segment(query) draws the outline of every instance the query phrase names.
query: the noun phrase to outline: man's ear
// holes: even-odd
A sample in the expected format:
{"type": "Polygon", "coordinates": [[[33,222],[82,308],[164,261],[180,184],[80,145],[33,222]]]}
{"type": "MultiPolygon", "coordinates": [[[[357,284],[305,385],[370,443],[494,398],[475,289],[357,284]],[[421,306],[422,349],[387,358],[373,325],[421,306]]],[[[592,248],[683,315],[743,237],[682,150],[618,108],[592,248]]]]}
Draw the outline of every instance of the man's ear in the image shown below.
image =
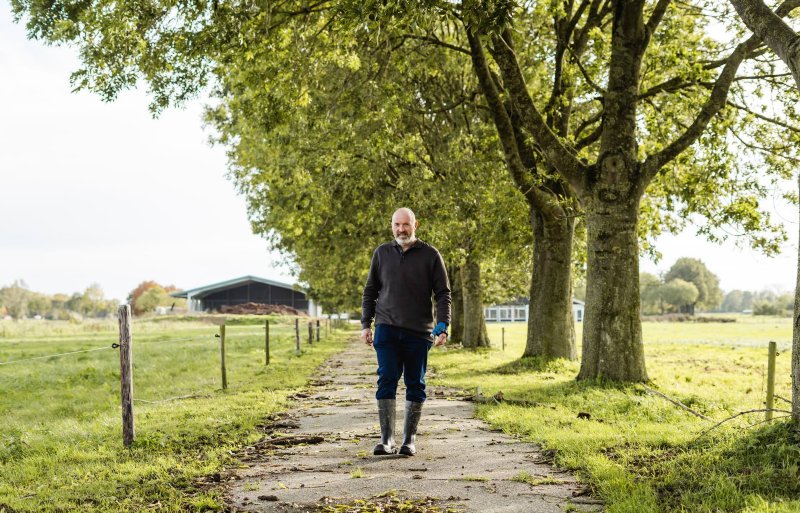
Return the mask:
{"type": "Polygon", "coordinates": [[[415,226],[414,228],[415,230],[419,228],[419,221],[417,220],[415,220],[415,226]]]}

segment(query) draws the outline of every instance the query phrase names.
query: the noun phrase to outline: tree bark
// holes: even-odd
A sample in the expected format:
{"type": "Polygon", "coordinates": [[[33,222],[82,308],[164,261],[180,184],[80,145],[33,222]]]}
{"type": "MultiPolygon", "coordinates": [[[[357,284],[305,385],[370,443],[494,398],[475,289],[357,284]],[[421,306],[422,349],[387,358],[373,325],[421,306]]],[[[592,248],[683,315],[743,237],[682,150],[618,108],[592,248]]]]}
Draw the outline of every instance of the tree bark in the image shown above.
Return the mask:
{"type": "Polygon", "coordinates": [[[461,267],[452,266],[448,268],[450,273],[451,295],[452,304],[451,307],[451,324],[448,331],[448,342],[456,344],[464,342],[464,306],[461,275],[461,267]]]}
{"type": "Polygon", "coordinates": [[[461,268],[461,279],[463,294],[463,345],[470,348],[489,347],[489,342],[484,315],[479,263],[469,254],[465,263],[461,268]]]}
{"type": "MultiPolygon", "coordinates": [[[[772,11],[762,0],[729,0],[747,27],[770,47],[788,66],[798,87],[800,88],[800,36],[780,17],[789,13],[781,12],[777,13],[772,11]]],[[[796,2],[784,2],[783,10],[790,10],[796,6],[796,2]]]]}
{"type": "Polygon", "coordinates": [[[645,367],[640,317],[639,288],[638,217],[639,194],[624,203],[596,198],[587,205],[587,292],[583,336],[582,360],[578,379],[608,379],[627,382],[643,382],[648,380],[645,367]]]}
{"type": "Polygon", "coordinates": [[[551,219],[535,209],[531,209],[531,220],[534,233],[534,244],[533,267],[530,291],[527,343],[523,356],[542,356],[546,358],[566,358],[572,360],[577,359],[572,303],[571,264],[574,229],[574,218],[551,219]]]}
{"type": "MultiPolygon", "coordinates": [[[[522,111],[511,102],[504,103],[488,65],[479,35],[469,28],[467,32],[474,70],[485,95],[499,135],[507,166],[513,180],[526,199],[531,210],[534,234],[534,268],[532,276],[527,341],[524,355],[535,356],[575,358],[575,341],[571,302],[571,254],[574,220],[569,215],[570,209],[561,204],[565,200],[574,199],[574,193],[564,182],[543,177],[539,169],[537,153],[530,145],[530,137],[521,128],[524,122],[519,116],[522,111]],[[540,233],[536,231],[536,222],[540,228],[540,233]]],[[[520,74],[516,89],[528,91],[520,74]]]]}
{"type": "MultiPolygon", "coordinates": [[[[793,338],[791,362],[792,384],[792,419],[796,424],[800,424],[800,247],[798,253],[797,273],[796,282],[793,322],[793,338]]],[[[800,188],[800,176],[798,176],[798,185],[800,188]]]]}

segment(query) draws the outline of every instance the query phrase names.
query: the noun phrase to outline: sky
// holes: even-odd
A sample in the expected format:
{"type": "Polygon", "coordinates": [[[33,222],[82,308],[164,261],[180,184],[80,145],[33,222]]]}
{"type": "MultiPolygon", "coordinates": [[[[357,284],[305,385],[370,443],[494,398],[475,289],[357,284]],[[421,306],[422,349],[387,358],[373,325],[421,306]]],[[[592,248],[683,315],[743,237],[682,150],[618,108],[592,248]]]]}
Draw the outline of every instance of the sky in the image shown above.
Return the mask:
{"type": "MultiPolygon", "coordinates": [[[[244,201],[225,177],[227,163],[224,148],[211,146],[201,120],[203,102],[199,99],[181,109],[171,108],[153,120],[144,88],[123,93],[114,103],[105,103],[89,92],[71,93],[68,75],[78,67],[77,50],[67,47],[49,47],[26,38],[23,26],[13,23],[8,4],[0,4],[0,252],[0,287],[22,278],[31,290],[49,294],[82,291],[92,283],[99,283],[108,297],[122,300],[140,282],[148,279],[186,289],[250,274],[290,283],[295,282],[279,257],[270,253],[266,242],[251,232],[244,201]]],[[[665,272],[679,256],[699,258],[720,278],[722,290],[790,290],[794,288],[797,257],[798,214],[795,208],[774,201],[776,219],[784,221],[791,238],[778,257],[768,258],[728,242],[719,247],[695,236],[692,228],[677,236],[662,236],[656,243],[664,258],[657,264],[643,258],[639,269],[654,273],[665,272]]]]}
{"type": "Polygon", "coordinates": [[[208,145],[209,132],[202,130],[202,102],[198,100],[184,109],[169,109],[157,119],[152,119],[145,90],[123,93],[115,103],[105,103],[89,92],[72,93],[68,76],[79,64],[73,48],[51,47],[26,39],[23,26],[13,23],[8,4],[0,3],[0,224],[0,287],[22,278],[31,290],[47,293],[83,291],[90,284],[99,282],[107,297],[122,299],[144,279],[189,288],[250,274],[292,283],[293,279],[269,252],[266,241],[251,233],[244,200],[225,177],[227,169],[225,149],[208,145]]]}

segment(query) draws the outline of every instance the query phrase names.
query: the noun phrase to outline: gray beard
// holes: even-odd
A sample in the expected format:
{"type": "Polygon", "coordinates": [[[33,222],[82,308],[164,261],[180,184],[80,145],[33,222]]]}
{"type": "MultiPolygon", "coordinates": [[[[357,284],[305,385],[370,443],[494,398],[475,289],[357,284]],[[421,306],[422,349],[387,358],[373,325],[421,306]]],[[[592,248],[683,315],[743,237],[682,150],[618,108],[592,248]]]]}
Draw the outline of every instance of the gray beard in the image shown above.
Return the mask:
{"type": "Polygon", "coordinates": [[[399,245],[403,246],[407,246],[414,243],[416,239],[413,235],[402,241],[400,237],[396,237],[395,240],[399,245]]]}

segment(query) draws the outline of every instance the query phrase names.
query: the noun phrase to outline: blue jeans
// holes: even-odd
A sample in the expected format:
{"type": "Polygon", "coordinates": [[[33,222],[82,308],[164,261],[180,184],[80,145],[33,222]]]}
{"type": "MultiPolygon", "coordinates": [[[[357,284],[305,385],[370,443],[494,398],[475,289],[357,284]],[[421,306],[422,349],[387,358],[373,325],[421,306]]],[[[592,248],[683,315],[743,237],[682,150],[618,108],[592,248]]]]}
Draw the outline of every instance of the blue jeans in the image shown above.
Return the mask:
{"type": "Polygon", "coordinates": [[[375,326],[375,333],[373,339],[373,346],[376,352],[378,363],[378,389],[376,393],[376,399],[395,399],[399,380],[402,375],[406,386],[406,401],[422,402],[426,401],[425,386],[425,373],[427,366],[427,354],[433,343],[428,340],[414,335],[395,327],[383,323],[375,326]]]}

